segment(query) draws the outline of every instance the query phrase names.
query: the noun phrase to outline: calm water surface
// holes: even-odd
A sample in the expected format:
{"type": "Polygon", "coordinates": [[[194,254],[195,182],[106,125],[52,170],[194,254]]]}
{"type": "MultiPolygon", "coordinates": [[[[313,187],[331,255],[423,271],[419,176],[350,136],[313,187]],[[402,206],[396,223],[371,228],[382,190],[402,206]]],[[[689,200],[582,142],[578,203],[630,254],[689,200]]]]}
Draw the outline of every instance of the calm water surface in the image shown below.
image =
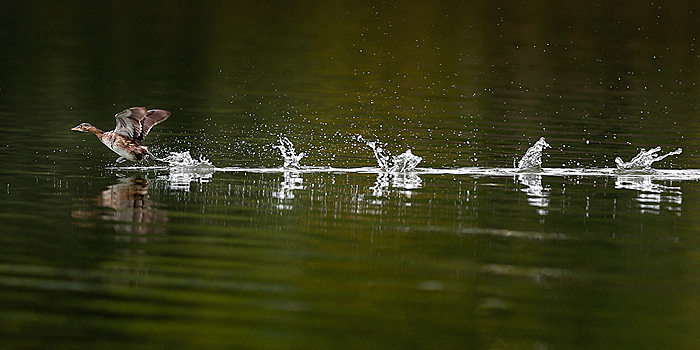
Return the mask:
{"type": "Polygon", "coordinates": [[[697,171],[700,67],[698,6],[694,1],[565,4],[550,2],[454,2],[347,3],[329,2],[174,4],[170,2],[103,4],[2,3],[0,9],[0,291],[0,347],[11,349],[183,349],[696,349],[700,347],[700,214],[700,182],[693,176],[588,174],[583,169],[615,167],[614,157],[630,160],[641,148],[683,149],[683,153],[654,164],[654,168],[697,171]],[[214,168],[163,167],[115,163],[117,156],[89,135],[69,131],[82,121],[111,130],[116,112],[139,105],[173,111],[170,119],[154,128],[145,143],[160,157],[187,152],[198,162],[209,162],[214,168]],[[381,173],[371,149],[358,137],[380,141],[393,156],[408,150],[423,158],[416,172],[381,173]],[[544,173],[505,173],[541,135],[553,146],[543,156],[544,173]],[[301,169],[282,169],[278,138],[287,136],[302,153],[301,169]]]}

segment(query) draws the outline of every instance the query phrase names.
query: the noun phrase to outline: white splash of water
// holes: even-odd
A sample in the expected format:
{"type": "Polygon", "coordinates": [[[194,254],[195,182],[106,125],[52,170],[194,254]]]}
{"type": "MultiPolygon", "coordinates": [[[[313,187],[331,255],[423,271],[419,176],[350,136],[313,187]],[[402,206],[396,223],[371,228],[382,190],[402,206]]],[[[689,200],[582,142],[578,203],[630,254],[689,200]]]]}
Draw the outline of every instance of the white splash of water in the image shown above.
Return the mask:
{"type": "Polygon", "coordinates": [[[630,171],[639,170],[650,170],[653,163],[662,160],[669,156],[683,153],[681,147],[663,156],[658,156],[655,154],[661,151],[661,147],[658,146],[647,151],[643,147],[639,153],[628,162],[624,162],[620,157],[616,157],[615,162],[617,166],[618,170],[630,171]]]}
{"type": "Polygon", "coordinates": [[[417,156],[412,154],[411,149],[397,156],[391,157],[390,153],[382,147],[380,141],[371,141],[365,140],[360,136],[358,134],[357,140],[363,142],[372,149],[377,162],[378,166],[382,172],[389,172],[393,173],[398,172],[409,172],[414,171],[418,164],[422,161],[422,157],[417,156]]]}
{"type": "Polygon", "coordinates": [[[421,161],[423,158],[412,154],[411,150],[407,150],[407,151],[399,155],[392,158],[392,166],[390,170],[392,172],[412,172],[421,161]]]}
{"type": "Polygon", "coordinates": [[[210,181],[216,169],[208,159],[201,155],[198,161],[192,157],[189,151],[183,152],[172,152],[161,160],[167,162],[170,168],[169,174],[163,177],[169,184],[171,189],[177,190],[190,191],[190,184],[193,182],[205,183],[210,181]]]}
{"type": "Polygon", "coordinates": [[[286,137],[280,137],[279,140],[280,144],[272,147],[279,149],[281,154],[283,158],[283,168],[301,168],[299,163],[305,155],[305,153],[296,154],[294,146],[290,140],[286,137]]]}
{"type": "MultiPolygon", "coordinates": [[[[381,147],[381,143],[378,141],[366,141],[365,139],[365,144],[372,149],[375,157],[377,161],[378,166],[383,172],[388,172],[390,167],[389,164],[389,158],[390,156],[386,150],[381,147]]],[[[361,140],[361,137],[358,137],[358,140],[361,140]]]]}
{"type": "Polygon", "coordinates": [[[209,160],[205,156],[200,156],[199,160],[194,159],[191,155],[189,151],[183,152],[172,152],[165,157],[160,160],[167,162],[170,167],[187,168],[198,168],[202,169],[211,170],[215,168],[209,160]]]}
{"type": "Polygon", "coordinates": [[[544,137],[541,137],[536,143],[527,150],[525,154],[520,160],[517,168],[519,172],[538,172],[542,170],[541,168],[542,162],[541,158],[543,149],[550,148],[552,147],[545,141],[544,137]]]}

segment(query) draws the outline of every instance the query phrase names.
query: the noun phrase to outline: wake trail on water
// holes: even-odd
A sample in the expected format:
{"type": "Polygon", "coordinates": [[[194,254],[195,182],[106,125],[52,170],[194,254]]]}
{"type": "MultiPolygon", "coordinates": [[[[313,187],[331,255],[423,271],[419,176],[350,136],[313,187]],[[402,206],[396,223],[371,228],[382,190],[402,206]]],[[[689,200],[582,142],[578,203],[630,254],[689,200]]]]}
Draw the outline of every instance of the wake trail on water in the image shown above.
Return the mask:
{"type": "Polygon", "coordinates": [[[305,152],[297,152],[292,142],[285,136],[279,136],[278,144],[271,146],[279,151],[283,162],[281,167],[262,168],[240,167],[216,167],[204,156],[193,158],[189,151],[179,152],[170,152],[159,160],[165,165],[147,166],[116,166],[107,168],[114,170],[168,170],[178,174],[189,173],[204,175],[219,172],[284,173],[288,172],[303,173],[364,173],[393,175],[406,174],[426,175],[431,174],[436,175],[517,176],[521,174],[529,174],[551,176],[646,176],[655,179],[680,180],[700,180],[700,169],[652,169],[652,164],[672,155],[682,154],[682,148],[660,156],[655,155],[662,149],[658,147],[649,150],[641,149],[640,153],[627,163],[618,156],[615,160],[617,168],[542,168],[542,155],[545,150],[551,148],[543,136],[528,149],[517,163],[517,167],[509,168],[466,167],[458,168],[426,168],[418,167],[423,158],[413,154],[410,149],[394,157],[379,140],[368,140],[358,134],[355,139],[372,150],[377,166],[346,168],[325,166],[305,166],[300,164],[305,156],[305,152]]]}

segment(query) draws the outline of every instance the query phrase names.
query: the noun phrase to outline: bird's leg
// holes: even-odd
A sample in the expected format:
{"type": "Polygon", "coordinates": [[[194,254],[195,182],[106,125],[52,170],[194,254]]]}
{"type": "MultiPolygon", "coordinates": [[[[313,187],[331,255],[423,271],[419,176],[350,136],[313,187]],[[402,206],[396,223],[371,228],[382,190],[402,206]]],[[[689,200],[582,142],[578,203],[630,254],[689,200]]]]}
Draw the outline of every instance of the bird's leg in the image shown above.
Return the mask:
{"type": "Polygon", "coordinates": [[[146,152],[148,152],[148,156],[155,162],[162,165],[168,165],[171,164],[167,161],[159,158],[154,155],[149,151],[146,152]]]}
{"type": "Polygon", "coordinates": [[[121,163],[125,162],[127,159],[123,157],[120,157],[115,161],[120,164],[121,163]]]}

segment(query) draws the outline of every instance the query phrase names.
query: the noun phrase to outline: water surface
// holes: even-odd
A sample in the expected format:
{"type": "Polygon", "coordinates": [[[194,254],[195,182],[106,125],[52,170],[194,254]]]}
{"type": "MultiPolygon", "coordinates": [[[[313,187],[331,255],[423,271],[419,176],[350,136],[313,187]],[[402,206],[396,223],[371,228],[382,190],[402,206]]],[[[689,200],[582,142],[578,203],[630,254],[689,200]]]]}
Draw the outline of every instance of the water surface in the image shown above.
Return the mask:
{"type": "Polygon", "coordinates": [[[496,4],[473,2],[331,3],[289,2],[63,4],[9,3],[0,5],[0,295],[0,343],[12,349],[64,348],[451,349],[698,349],[698,328],[700,169],[698,158],[698,7],[693,1],[570,4],[512,1],[496,4]],[[180,167],[115,162],[118,157],[91,135],[69,131],[82,121],[111,130],[116,112],[138,105],[169,110],[173,116],[152,130],[145,142],[158,157],[182,157],[180,167]],[[615,157],[629,161],[642,150],[658,146],[664,154],[682,147],[683,152],[654,163],[649,171],[618,172],[615,157]],[[543,136],[547,142],[539,169],[518,172],[518,161],[543,136]],[[286,165],[279,144],[304,156],[286,165]],[[381,146],[388,163],[383,166],[368,143],[381,146]]]}

